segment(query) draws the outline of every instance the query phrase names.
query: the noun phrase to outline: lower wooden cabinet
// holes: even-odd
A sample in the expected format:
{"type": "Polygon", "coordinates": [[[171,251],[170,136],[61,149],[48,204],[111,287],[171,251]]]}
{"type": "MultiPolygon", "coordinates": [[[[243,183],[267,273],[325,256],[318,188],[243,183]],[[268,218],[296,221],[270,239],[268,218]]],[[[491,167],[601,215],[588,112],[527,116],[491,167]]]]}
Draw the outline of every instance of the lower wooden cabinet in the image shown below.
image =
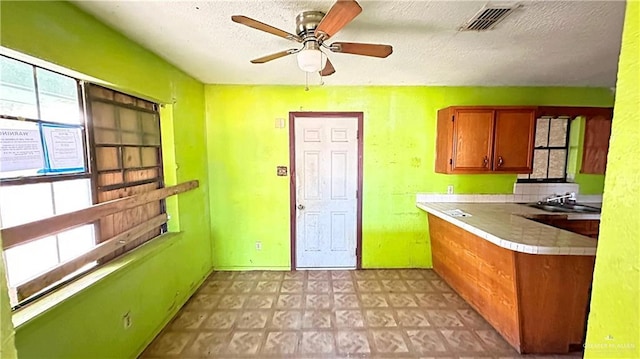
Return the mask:
{"type": "Polygon", "coordinates": [[[515,252],[495,245],[477,236],[430,214],[428,218],[431,241],[434,270],[477,311],[520,353],[557,354],[569,352],[572,347],[584,343],[586,322],[595,256],[571,256],[537,255],[515,252]]]}
{"type": "Polygon", "coordinates": [[[575,233],[598,239],[599,229],[600,220],[570,220],[565,216],[553,215],[555,216],[538,216],[532,219],[532,220],[575,233]]]}

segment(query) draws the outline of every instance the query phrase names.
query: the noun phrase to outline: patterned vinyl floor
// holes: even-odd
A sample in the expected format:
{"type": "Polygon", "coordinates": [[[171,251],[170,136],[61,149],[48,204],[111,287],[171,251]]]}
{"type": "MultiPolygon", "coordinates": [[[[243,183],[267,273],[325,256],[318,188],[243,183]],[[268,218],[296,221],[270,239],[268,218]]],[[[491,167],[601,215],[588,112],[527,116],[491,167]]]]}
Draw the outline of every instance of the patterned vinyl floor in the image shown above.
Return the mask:
{"type": "Polygon", "coordinates": [[[362,271],[306,271],[284,272],[262,271],[236,272],[216,272],[209,277],[198,291],[144,352],[142,358],[421,358],[581,358],[583,353],[573,353],[567,356],[540,356],[520,355],[507,344],[492,327],[431,270],[366,270],[362,271]]]}

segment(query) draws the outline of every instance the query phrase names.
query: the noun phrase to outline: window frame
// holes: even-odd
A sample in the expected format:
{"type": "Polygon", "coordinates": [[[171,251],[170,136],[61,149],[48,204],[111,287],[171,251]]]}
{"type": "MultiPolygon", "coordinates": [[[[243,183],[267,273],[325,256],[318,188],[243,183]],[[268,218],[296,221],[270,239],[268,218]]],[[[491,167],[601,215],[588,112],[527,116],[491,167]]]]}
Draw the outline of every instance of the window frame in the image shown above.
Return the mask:
{"type": "MultiPolygon", "coordinates": [[[[14,121],[26,122],[38,124],[63,125],[69,125],[81,127],[83,152],[83,159],[84,171],[72,173],[55,173],[36,175],[14,177],[0,178],[0,186],[5,187],[10,187],[35,184],[51,184],[59,182],[83,179],[88,179],[91,192],[91,204],[95,204],[95,193],[94,184],[92,178],[92,170],[89,150],[92,146],[89,136],[90,135],[88,119],[84,111],[84,98],[83,81],[68,75],[3,54],[1,54],[2,57],[30,66],[34,83],[35,104],[37,112],[38,118],[34,118],[10,115],[0,113],[0,119],[14,121]],[[78,106],[77,110],[80,121],[78,124],[70,124],[59,122],[43,120],[42,117],[41,102],[39,88],[39,82],[37,74],[38,69],[54,73],[72,80],[75,82],[77,100],[78,106]]],[[[53,291],[63,285],[75,279],[87,271],[98,266],[94,265],[63,281],[41,293],[25,299],[17,303],[12,309],[16,310],[53,291]]],[[[97,245],[99,240],[99,229],[96,221],[85,225],[92,225],[93,239],[93,246],[97,245]]],[[[56,233],[56,247],[59,251],[59,240],[56,233]]],[[[62,261],[57,264],[65,263],[62,261]]]]}
{"type": "Polygon", "coordinates": [[[34,89],[38,119],[0,114],[0,119],[30,122],[40,124],[46,124],[59,125],[64,123],[42,120],[39,89],[38,85],[37,68],[66,77],[75,81],[78,104],[78,113],[81,118],[83,144],[84,164],[85,172],[69,173],[48,174],[33,176],[27,176],[4,178],[0,178],[0,186],[8,186],[51,182],[91,178],[90,155],[89,149],[92,145],[89,140],[89,124],[84,109],[83,81],[71,76],[9,56],[0,53],[0,56],[31,66],[34,83],[34,89]]]}
{"type": "MultiPolygon", "coordinates": [[[[571,123],[573,118],[569,116],[541,116],[536,119],[535,127],[537,132],[537,121],[544,119],[548,119],[547,136],[547,146],[538,146],[536,147],[534,142],[533,154],[534,156],[536,150],[547,150],[547,157],[546,178],[531,178],[531,173],[526,174],[529,178],[517,178],[517,183],[567,183],[567,172],[569,156],[570,138],[571,123]],[[567,130],[566,130],[564,146],[549,146],[551,135],[551,120],[558,118],[567,118],[567,130]],[[563,173],[564,174],[563,178],[549,178],[550,155],[552,150],[561,150],[565,150],[563,173]]],[[[535,131],[534,133],[534,140],[535,138],[535,131]]]]}

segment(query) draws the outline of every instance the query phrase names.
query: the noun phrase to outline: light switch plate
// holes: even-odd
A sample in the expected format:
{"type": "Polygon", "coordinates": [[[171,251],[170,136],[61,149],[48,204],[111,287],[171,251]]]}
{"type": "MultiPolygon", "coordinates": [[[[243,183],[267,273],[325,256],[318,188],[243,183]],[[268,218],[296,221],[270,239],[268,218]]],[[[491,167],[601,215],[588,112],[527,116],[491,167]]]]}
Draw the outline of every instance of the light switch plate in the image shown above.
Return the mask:
{"type": "Polygon", "coordinates": [[[285,120],[282,118],[277,118],[275,121],[275,128],[284,128],[285,126],[285,120]]]}
{"type": "Polygon", "coordinates": [[[287,176],[287,167],[285,166],[277,166],[277,176],[287,176]]]}

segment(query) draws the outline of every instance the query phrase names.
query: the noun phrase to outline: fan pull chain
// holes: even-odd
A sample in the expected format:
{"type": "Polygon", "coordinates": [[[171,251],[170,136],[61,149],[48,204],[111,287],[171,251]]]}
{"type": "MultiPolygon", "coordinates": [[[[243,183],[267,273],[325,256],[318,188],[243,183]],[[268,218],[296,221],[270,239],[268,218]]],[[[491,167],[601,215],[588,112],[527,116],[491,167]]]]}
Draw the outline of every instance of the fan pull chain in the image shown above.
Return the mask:
{"type": "Polygon", "coordinates": [[[309,91],[309,73],[305,71],[305,91],[309,91]]]}
{"type": "Polygon", "coordinates": [[[326,56],[322,50],[318,50],[321,52],[320,61],[320,72],[319,70],[320,80],[319,85],[322,86],[324,85],[323,76],[324,67],[323,69],[322,66],[322,57],[323,55],[326,56]]]}

